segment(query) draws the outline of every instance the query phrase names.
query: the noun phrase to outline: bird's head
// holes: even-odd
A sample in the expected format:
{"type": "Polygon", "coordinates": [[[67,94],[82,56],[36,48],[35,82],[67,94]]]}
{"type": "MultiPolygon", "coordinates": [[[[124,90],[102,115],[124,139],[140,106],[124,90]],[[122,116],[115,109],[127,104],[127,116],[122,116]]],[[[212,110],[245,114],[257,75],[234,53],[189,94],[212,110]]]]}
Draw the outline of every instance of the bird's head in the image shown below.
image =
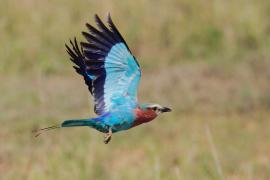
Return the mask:
{"type": "Polygon", "coordinates": [[[151,110],[153,111],[158,115],[165,112],[169,112],[173,111],[169,108],[164,106],[162,106],[158,104],[142,104],[141,107],[142,109],[147,110],[151,110]]]}
{"type": "Polygon", "coordinates": [[[142,104],[137,108],[135,109],[135,113],[136,117],[135,124],[134,122],[133,126],[141,125],[139,124],[145,123],[151,121],[156,118],[159,114],[166,112],[170,112],[171,110],[170,108],[163,106],[162,106],[158,104],[142,104]]]}

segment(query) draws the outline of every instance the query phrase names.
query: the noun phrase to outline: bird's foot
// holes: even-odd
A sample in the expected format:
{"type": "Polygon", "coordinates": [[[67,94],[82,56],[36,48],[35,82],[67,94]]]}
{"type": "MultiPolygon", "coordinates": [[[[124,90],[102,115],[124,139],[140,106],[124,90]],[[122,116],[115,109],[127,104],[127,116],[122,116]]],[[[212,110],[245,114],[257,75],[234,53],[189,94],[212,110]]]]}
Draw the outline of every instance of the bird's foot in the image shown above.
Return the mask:
{"type": "Polygon", "coordinates": [[[113,129],[109,128],[109,132],[105,134],[104,139],[104,143],[107,144],[108,144],[112,137],[112,130],[113,129]]]}

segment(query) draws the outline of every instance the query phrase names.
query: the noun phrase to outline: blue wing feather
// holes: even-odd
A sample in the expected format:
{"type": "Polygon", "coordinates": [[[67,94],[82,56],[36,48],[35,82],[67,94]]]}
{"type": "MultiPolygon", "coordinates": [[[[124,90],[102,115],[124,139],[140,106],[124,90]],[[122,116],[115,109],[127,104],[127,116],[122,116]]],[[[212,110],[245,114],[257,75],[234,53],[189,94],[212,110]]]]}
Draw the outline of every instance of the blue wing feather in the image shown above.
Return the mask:
{"type": "Polygon", "coordinates": [[[108,21],[109,28],[106,27],[97,15],[95,17],[98,29],[89,24],[85,24],[90,32],[83,32],[82,34],[88,42],[81,42],[82,52],[80,51],[76,41],[72,43],[73,51],[67,46],[67,50],[71,57],[71,59],[77,66],[74,67],[78,73],[83,76],[88,87],[94,98],[95,106],[95,112],[99,115],[112,111],[122,106],[126,108],[134,108],[137,104],[137,89],[141,75],[141,71],[138,63],[134,56],[131,53],[125,41],[113,23],[109,14],[108,21]]]}

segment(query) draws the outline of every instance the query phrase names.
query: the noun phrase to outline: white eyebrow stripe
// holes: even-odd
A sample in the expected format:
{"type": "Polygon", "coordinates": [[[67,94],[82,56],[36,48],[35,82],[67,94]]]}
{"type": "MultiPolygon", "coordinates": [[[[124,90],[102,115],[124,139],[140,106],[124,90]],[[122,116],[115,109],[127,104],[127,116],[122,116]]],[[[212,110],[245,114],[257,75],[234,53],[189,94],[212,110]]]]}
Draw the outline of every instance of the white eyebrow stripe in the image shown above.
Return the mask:
{"type": "Polygon", "coordinates": [[[148,107],[152,108],[157,107],[158,109],[162,109],[163,107],[161,105],[157,104],[153,104],[148,107]]]}

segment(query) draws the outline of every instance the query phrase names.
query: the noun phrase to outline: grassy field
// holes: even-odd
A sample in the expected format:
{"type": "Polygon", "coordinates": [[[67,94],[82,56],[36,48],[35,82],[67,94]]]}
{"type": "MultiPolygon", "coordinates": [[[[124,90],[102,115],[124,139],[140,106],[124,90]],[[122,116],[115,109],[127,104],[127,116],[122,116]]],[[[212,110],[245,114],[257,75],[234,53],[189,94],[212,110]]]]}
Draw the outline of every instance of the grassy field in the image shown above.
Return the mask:
{"type": "Polygon", "coordinates": [[[0,107],[0,179],[173,179],[229,179],[235,180],[270,179],[270,59],[270,10],[270,2],[265,0],[257,1],[211,1],[179,0],[163,1],[153,1],[139,0],[135,2],[121,0],[107,1],[64,1],[4,0],[0,7],[0,92],[1,96],[0,107]],[[173,112],[163,115],[151,123],[114,135],[112,140],[107,146],[103,142],[103,134],[88,128],[80,128],[62,129],[34,138],[32,133],[34,129],[56,124],[66,119],[94,116],[91,99],[82,79],[73,72],[63,44],[76,35],[81,40],[80,31],[85,30],[85,22],[93,23],[93,14],[98,13],[103,19],[109,11],[143,69],[143,73],[139,95],[140,102],[155,102],[172,107],[173,112]]]}

